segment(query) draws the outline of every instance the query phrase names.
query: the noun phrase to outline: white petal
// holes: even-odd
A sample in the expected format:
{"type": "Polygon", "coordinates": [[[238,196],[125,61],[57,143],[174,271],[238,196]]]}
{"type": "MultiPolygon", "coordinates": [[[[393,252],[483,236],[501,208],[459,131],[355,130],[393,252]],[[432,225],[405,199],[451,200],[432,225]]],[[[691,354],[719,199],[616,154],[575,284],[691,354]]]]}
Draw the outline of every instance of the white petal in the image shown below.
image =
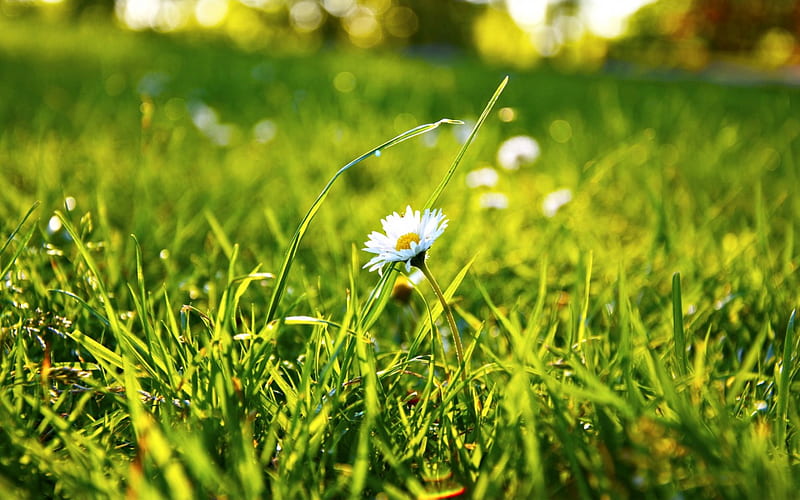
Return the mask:
{"type": "Polygon", "coordinates": [[[377,255],[370,260],[364,267],[370,267],[370,271],[380,269],[388,263],[393,262],[403,262],[408,272],[411,268],[410,260],[430,248],[438,237],[444,232],[448,222],[441,209],[414,211],[411,206],[407,206],[402,216],[395,212],[380,220],[385,234],[373,231],[370,235],[363,250],[377,255]],[[414,233],[419,237],[419,241],[410,241],[409,248],[401,249],[396,248],[398,239],[410,233],[414,233]]]}

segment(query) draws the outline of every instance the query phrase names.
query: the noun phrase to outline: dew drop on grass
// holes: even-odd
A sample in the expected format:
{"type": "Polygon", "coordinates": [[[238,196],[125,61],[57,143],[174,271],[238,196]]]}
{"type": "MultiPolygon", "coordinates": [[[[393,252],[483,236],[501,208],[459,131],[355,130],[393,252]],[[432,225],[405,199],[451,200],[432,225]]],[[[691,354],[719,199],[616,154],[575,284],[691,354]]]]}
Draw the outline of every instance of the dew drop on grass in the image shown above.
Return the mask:
{"type": "Polygon", "coordinates": [[[382,153],[381,152],[380,150],[376,150],[374,154],[376,157],[380,157],[382,153]]]}

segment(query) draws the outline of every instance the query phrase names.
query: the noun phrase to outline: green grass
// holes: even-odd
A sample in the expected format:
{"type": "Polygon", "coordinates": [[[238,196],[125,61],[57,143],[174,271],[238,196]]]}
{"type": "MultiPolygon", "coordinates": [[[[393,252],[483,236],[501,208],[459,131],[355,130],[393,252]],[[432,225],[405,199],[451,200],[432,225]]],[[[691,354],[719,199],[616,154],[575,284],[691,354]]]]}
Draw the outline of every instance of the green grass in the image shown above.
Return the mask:
{"type": "Polygon", "coordinates": [[[345,164],[409,128],[447,118],[475,121],[505,73],[465,58],[441,59],[327,49],[316,55],[239,52],[213,40],[126,33],[96,26],[69,27],[0,18],[0,271],[0,489],[15,498],[95,498],[422,497],[461,493],[477,498],[792,498],[799,487],[798,342],[792,313],[800,302],[797,268],[799,92],[785,87],[724,87],[687,79],[670,82],[599,75],[560,75],[546,69],[514,75],[437,202],[452,221],[428,261],[448,297],[465,345],[470,379],[443,380],[443,342],[450,367],[456,361],[441,305],[424,282],[406,303],[397,296],[369,294],[395,281],[360,269],[369,257],[359,248],[387,213],[429,201],[462,147],[449,124],[369,158],[343,173],[324,200],[292,257],[284,292],[269,311],[292,235],[328,180],[345,164]],[[501,171],[497,190],[509,196],[508,210],[485,210],[463,179],[469,170],[494,162],[500,142],[522,132],[537,138],[543,151],[538,161],[517,171],[501,171]],[[192,124],[190,109],[202,102],[237,130],[228,147],[218,147],[192,124]],[[544,195],[566,186],[574,198],[550,219],[540,210],[544,195]],[[253,141],[249,130],[264,117],[275,123],[275,139],[265,144],[253,141]],[[353,92],[338,92],[332,81],[344,70],[356,77],[353,92]],[[514,107],[517,119],[503,123],[496,113],[500,107],[514,107]]]}

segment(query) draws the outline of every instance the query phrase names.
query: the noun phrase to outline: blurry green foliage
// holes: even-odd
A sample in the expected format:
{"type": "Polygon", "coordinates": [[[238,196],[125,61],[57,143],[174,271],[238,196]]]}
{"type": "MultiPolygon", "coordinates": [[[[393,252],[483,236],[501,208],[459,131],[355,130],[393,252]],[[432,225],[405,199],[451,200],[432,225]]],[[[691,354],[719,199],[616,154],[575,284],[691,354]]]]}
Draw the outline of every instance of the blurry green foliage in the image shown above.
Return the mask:
{"type": "MultiPolygon", "coordinates": [[[[476,416],[448,395],[459,385],[434,386],[433,348],[427,334],[437,322],[424,287],[407,302],[390,302],[372,330],[377,344],[358,341],[347,330],[314,320],[266,327],[263,320],[273,284],[261,273],[278,271],[287,241],[322,183],[338,166],[410,126],[444,117],[474,118],[502,75],[471,60],[451,58],[448,63],[367,51],[325,50],[310,56],[245,51],[196,37],[166,37],[87,25],[44,28],[39,21],[0,19],[0,235],[0,276],[0,489],[2,498],[444,498],[465,491],[470,498],[795,498],[799,487],[798,338],[788,318],[800,302],[798,167],[800,127],[797,89],[785,87],[741,87],[589,75],[567,77],[545,69],[516,73],[441,201],[452,223],[430,256],[438,274],[455,289],[452,302],[472,351],[474,386],[483,406],[476,416]],[[524,134],[537,139],[541,155],[535,164],[506,169],[497,154],[507,139],[524,134]],[[497,185],[469,186],[470,174],[494,170],[497,185]],[[566,189],[572,196],[557,210],[546,210],[545,201],[566,189]],[[507,208],[485,206],[485,195],[507,196],[507,208]],[[452,279],[473,262],[464,282],[452,279]],[[669,287],[678,271],[682,287],[669,287]]],[[[335,186],[299,251],[279,314],[349,322],[378,277],[358,268],[368,257],[357,249],[388,211],[424,201],[459,147],[457,130],[440,130],[367,161],[335,186]]]]}
{"type": "Polygon", "coordinates": [[[546,0],[530,0],[530,4],[501,0],[477,1],[457,0],[156,0],[149,2],[130,0],[64,0],[57,2],[34,0],[0,0],[0,16],[34,15],[76,22],[101,19],[139,30],[174,31],[203,31],[228,37],[241,47],[249,50],[300,49],[313,50],[331,42],[364,48],[434,47],[466,49],[495,64],[524,68],[531,67],[543,59],[566,61],[569,67],[595,68],[608,57],[643,62],[654,65],[697,69],[704,68],[716,55],[741,57],[768,69],[800,63],[797,40],[800,29],[800,0],[658,0],[643,7],[629,19],[627,32],[617,40],[610,41],[592,33],[588,21],[590,14],[581,0],[549,1],[545,9],[540,4],[546,0]],[[545,13],[534,25],[526,24],[525,17],[540,11],[545,13]]]}
{"type": "Polygon", "coordinates": [[[800,33],[800,2],[791,0],[661,0],[644,7],[631,17],[627,35],[615,43],[611,51],[612,55],[624,59],[634,59],[660,65],[677,66],[693,69],[705,67],[712,54],[751,59],[764,66],[774,67],[800,63],[800,52],[797,45],[797,38],[800,33]]]}
{"type": "Polygon", "coordinates": [[[124,24],[135,29],[150,28],[160,31],[207,29],[225,32],[239,42],[249,41],[253,48],[259,48],[258,38],[277,31],[285,43],[285,37],[309,37],[330,40],[344,40],[363,48],[379,46],[395,46],[404,44],[466,46],[471,45],[471,30],[474,17],[487,7],[462,0],[441,0],[434,2],[423,0],[187,0],[142,3],[129,0],[106,1],[102,0],[65,0],[55,3],[32,0],[0,0],[0,14],[12,17],[23,15],[38,15],[76,21],[88,18],[111,20],[115,17],[124,24]],[[241,36],[242,31],[250,32],[249,40],[241,36]]]}

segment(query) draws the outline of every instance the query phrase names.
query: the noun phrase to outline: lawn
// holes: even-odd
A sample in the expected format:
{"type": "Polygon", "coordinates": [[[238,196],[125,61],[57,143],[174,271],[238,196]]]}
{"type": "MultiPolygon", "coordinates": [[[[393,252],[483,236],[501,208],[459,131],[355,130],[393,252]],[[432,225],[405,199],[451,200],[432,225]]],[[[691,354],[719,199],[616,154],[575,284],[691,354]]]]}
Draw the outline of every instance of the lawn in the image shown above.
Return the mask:
{"type": "Polygon", "coordinates": [[[466,56],[419,50],[408,54],[352,51],[328,46],[317,52],[244,52],[215,39],[124,32],[108,26],[72,26],[0,17],[0,489],[13,498],[335,498],[346,497],[405,498],[793,498],[800,487],[799,340],[792,311],[800,304],[798,261],[800,95],[795,87],[716,85],[685,75],[656,79],[644,75],[562,74],[546,67],[524,73],[488,67],[466,56]],[[429,283],[397,266],[382,275],[362,268],[372,255],[360,250],[384,217],[409,205],[422,210],[440,185],[445,188],[435,201],[450,223],[429,253],[428,266],[448,297],[444,309],[429,283]],[[369,156],[340,175],[319,206],[313,202],[341,166],[409,129],[444,118],[456,120],[369,156]],[[538,141],[540,156],[511,170],[500,166],[496,154],[505,140],[523,134],[538,141]],[[471,142],[468,135],[506,74],[510,79],[471,142]],[[463,366],[457,359],[446,311],[451,310],[468,358],[463,366]],[[473,171],[490,167],[497,173],[495,186],[470,186],[495,175],[473,171]],[[300,224],[312,206],[318,209],[308,226],[300,224]],[[553,207],[553,192],[569,196],[553,207]]]}

